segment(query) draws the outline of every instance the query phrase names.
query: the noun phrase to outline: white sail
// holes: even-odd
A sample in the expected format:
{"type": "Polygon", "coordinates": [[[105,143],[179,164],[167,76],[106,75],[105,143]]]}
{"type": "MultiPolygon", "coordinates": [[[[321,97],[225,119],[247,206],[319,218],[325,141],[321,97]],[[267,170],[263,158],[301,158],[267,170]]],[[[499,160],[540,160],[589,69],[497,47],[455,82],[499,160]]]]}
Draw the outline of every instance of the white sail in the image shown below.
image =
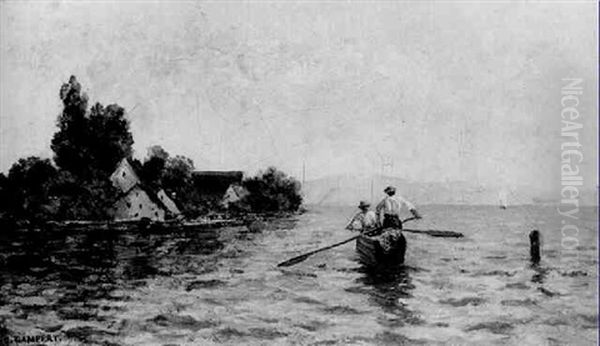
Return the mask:
{"type": "Polygon", "coordinates": [[[501,209],[506,209],[508,206],[508,197],[506,191],[500,191],[499,196],[499,205],[501,209]]]}

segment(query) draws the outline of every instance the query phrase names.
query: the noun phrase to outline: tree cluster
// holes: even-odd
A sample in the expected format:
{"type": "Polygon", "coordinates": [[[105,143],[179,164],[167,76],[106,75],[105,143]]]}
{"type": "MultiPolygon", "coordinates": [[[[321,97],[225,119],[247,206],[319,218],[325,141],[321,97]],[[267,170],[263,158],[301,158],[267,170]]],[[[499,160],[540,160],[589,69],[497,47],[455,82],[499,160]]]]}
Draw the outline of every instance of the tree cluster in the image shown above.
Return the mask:
{"type": "MultiPolygon", "coordinates": [[[[185,156],[170,156],[161,146],[153,146],[148,149],[148,154],[143,162],[131,158],[134,142],[124,108],[116,104],[104,106],[98,102],[88,108],[88,97],[75,77],[71,76],[68,82],[63,84],[59,94],[64,107],[57,120],[58,131],[53,136],[50,146],[54,154],[53,160],[31,157],[20,159],[10,169],[7,176],[0,172],[0,220],[25,220],[34,221],[83,219],[88,220],[103,220],[112,218],[112,208],[119,197],[118,192],[112,185],[110,177],[121,160],[128,158],[140,176],[143,185],[155,191],[163,189],[175,200],[185,216],[192,217],[221,208],[220,201],[211,196],[203,196],[195,189],[193,180],[194,162],[185,156]]],[[[274,168],[269,168],[257,176],[246,179],[242,184],[247,193],[237,206],[241,210],[260,212],[297,211],[302,201],[299,183],[274,168]]]]}
{"type": "Polygon", "coordinates": [[[133,138],[123,108],[115,104],[107,106],[97,103],[88,109],[88,96],[81,91],[81,86],[75,77],[71,76],[68,82],[63,84],[59,92],[64,108],[57,120],[58,131],[53,136],[50,147],[54,153],[54,166],[50,160],[31,157],[19,160],[0,181],[0,198],[3,202],[0,214],[5,218],[36,220],[61,219],[106,219],[110,217],[112,205],[117,197],[117,192],[112,186],[109,177],[119,161],[132,153],[133,138]]]}
{"type": "Polygon", "coordinates": [[[294,212],[298,210],[302,203],[301,188],[301,184],[295,179],[278,170],[274,167],[269,167],[265,171],[259,172],[258,176],[247,178],[242,182],[242,186],[248,192],[240,202],[242,208],[250,210],[254,212],[294,212]]]}
{"type": "Polygon", "coordinates": [[[202,207],[202,202],[193,185],[192,176],[194,169],[194,164],[192,160],[184,156],[178,155],[173,157],[160,146],[156,145],[148,148],[148,154],[143,163],[136,162],[137,169],[140,173],[140,179],[149,187],[154,190],[164,189],[175,201],[185,216],[190,217],[195,217],[204,211],[202,207]]]}

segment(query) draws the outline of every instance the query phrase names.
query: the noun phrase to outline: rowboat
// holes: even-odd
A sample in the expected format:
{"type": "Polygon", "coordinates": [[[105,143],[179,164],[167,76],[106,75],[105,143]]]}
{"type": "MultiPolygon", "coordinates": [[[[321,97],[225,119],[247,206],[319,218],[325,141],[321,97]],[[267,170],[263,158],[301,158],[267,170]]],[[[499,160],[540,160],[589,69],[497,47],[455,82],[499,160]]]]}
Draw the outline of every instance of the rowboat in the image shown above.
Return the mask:
{"type": "Polygon", "coordinates": [[[376,269],[383,268],[389,268],[403,264],[406,250],[406,239],[401,233],[400,236],[390,250],[386,252],[381,245],[379,236],[370,236],[362,235],[356,239],[356,250],[359,262],[368,268],[376,269]]]}

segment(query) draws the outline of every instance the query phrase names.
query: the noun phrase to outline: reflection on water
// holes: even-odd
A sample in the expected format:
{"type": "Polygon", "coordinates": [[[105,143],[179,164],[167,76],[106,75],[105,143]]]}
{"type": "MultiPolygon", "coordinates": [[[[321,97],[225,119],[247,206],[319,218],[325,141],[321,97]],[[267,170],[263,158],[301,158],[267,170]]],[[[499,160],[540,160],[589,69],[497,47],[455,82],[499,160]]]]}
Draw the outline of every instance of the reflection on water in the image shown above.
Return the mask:
{"type": "Polygon", "coordinates": [[[531,278],[531,282],[534,283],[539,284],[543,284],[549,272],[549,268],[547,268],[538,264],[532,264],[530,268],[534,270],[534,273],[531,278]]]}
{"type": "Polygon", "coordinates": [[[1,300],[13,303],[1,312],[0,321],[8,317],[27,318],[31,314],[57,316],[59,321],[105,321],[108,317],[104,315],[112,308],[94,303],[100,300],[127,300],[128,296],[117,291],[125,289],[139,289],[146,285],[146,280],[158,275],[196,272],[202,266],[201,273],[210,271],[210,262],[199,258],[211,254],[222,248],[223,244],[216,239],[209,241],[192,233],[142,233],[137,230],[127,232],[100,230],[90,230],[78,233],[63,231],[46,232],[38,230],[20,230],[4,234],[0,246],[3,267],[0,273],[2,279],[1,300]]]}
{"type": "Polygon", "coordinates": [[[416,312],[408,307],[406,300],[412,298],[411,291],[415,289],[410,276],[410,272],[416,270],[407,266],[401,266],[397,268],[390,268],[384,272],[364,271],[365,275],[356,281],[358,281],[368,288],[369,302],[376,306],[380,307],[385,314],[378,318],[378,322],[383,326],[391,328],[407,325],[415,325],[423,323],[416,312]]]}
{"type": "Polygon", "coordinates": [[[149,345],[220,344],[262,345],[266,344],[339,345],[351,344],[382,345],[413,344],[594,344],[596,336],[596,257],[595,210],[587,211],[580,227],[581,247],[577,264],[566,264],[560,261],[560,233],[549,232],[561,223],[554,209],[506,210],[482,207],[438,207],[424,207],[425,219],[414,224],[415,228],[440,228],[463,232],[465,239],[432,238],[423,235],[407,234],[408,247],[405,265],[385,273],[367,271],[357,263],[352,243],[332,249],[289,268],[276,268],[278,262],[352,236],[342,228],[351,209],[322,208],[294,218],[267,221],[258,227],[235,227],[206,232],[183,230],[168,232],[153,230],[16,231],[0,233],[0,334],[20,335],[44,333],[61,336],[78,344],[149,345]],[[538,229],[546,235],[542,262],[530,266],[528,255],[528,223],[513,220],[544,220],[538,229]]]}

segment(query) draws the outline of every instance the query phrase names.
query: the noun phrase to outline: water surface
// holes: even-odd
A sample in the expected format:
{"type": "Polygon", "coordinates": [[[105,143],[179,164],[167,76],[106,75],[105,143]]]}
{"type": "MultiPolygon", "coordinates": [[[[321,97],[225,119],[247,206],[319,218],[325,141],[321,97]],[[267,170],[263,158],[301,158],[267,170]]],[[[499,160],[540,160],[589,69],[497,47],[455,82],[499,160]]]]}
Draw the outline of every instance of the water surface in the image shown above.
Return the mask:
{"type": "Polygon", "coordinates": [[[596,209],[583,209],[576,224],[579,228],[577,260],[566,261],[561,247],[560,216],[552,207],[512,207],[506,210],[490,207],[424,206],[425,220],[409,223],[406,227],[444,229],[463,232],[465,239],[439,238],[407,233],[408,248],[405,266],[388,275],[373,275],[364,271],[356,261],[352,243],[317,255],[293,267],[277,268],[276,264],[290,257],[342,240],[352,235],[342,227],[353,212],[352,208],[312,207],[309,212],[293,218],[268,222],[261,233],[249,233],[245,227],[221,229],[217,240],[212,240],[193,232],[157,233],[92,231],[66,234],[22,231],[15,234],[2,233],[1,256],[0,318],[8,335],[50,334],[63,336],[60,344],[138,345],[283,344],[308,345],[490,344],[507,345],[595,345],[597,334],[597,262],[596,209]],[[544,243],[541,263],[533,266],[528,259],[528,234],[534,227],[542,231],[544,243]]]}

